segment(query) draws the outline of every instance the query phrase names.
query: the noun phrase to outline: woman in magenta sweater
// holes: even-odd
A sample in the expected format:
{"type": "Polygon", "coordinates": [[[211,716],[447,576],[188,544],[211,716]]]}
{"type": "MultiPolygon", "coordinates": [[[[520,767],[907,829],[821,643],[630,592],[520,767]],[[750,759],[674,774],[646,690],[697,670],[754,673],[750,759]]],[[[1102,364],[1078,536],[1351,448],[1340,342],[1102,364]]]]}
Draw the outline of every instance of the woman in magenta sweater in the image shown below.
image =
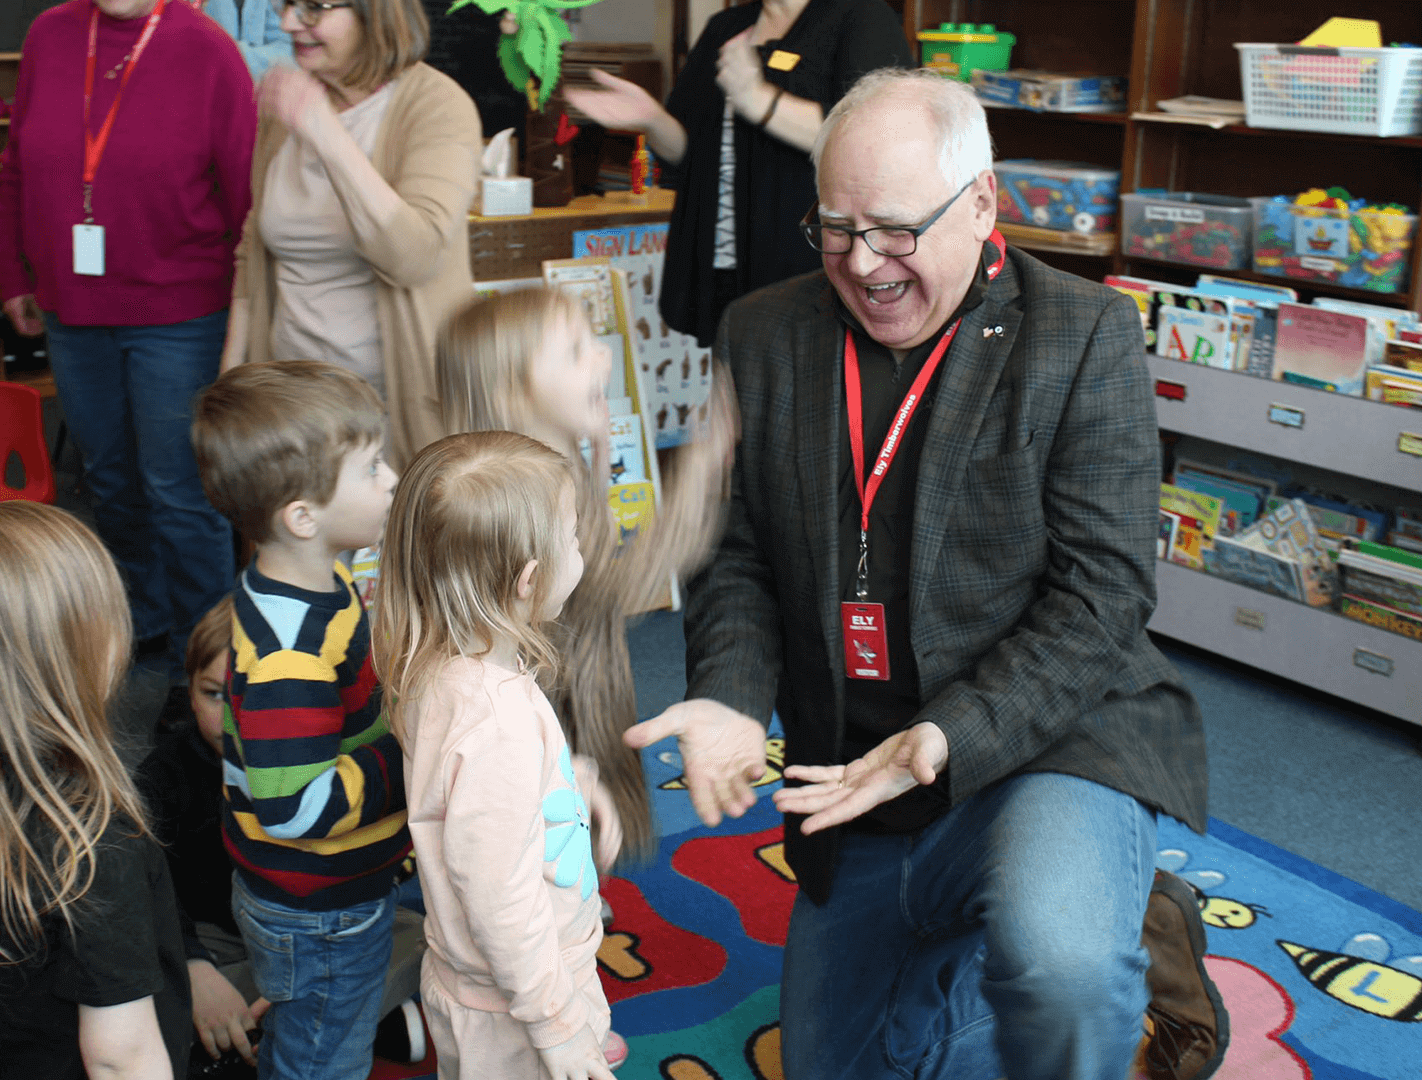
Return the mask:
{"type": "Polygon", "coordinates": [[[173,672],[195,620],[231,588],[233,567],[230,529],[203,496],[188,435],[191,400],[217,376],[232,286],[233,254],[249,204],[249,175],[256,120],[251,79],[236,46],[217,24],[183,0],[70,0],[39,15],[25,40],[7,149],[0,159],[0,302],[21,334],[46,333],[62,410],[83,457],[86,481],[94,497],[98,531],[124,573],[137,636],[159,646],[167,637],[173,672]]]}

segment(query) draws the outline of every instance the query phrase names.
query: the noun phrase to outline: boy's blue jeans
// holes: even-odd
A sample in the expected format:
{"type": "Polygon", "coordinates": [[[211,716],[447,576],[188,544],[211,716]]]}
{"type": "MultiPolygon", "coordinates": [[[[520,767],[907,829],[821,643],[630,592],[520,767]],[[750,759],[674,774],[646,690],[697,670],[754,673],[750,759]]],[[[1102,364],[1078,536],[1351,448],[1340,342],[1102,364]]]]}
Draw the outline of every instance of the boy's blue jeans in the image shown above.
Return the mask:
{"type": "Polygon", "coordinates": [[[1142,923],[1153,877],[1156,835],[1155,815],[1130,796],[1079,778],[1042,772],[1009,778],[968,799],[916,834],[899,835],[844,834],[830,900],[819,907],[800,894],[793,908],[784,960],[781,1017],[785,1080],[901,1080],[1123,1080],[1142,1034],[1149,956],[1141,944],[1142,923]]]}
{"type": "Polygon", "coordinates": [[[70,326],[51,314],[45,316],[51,362],[64,416],[83,459],[86,482],[95,500],[96,529],[125,577],[137,639],[170,633],[178,672],[194,623],[233,587],[234,561],[231,525],[210,505],[204,493],[190,440],[193,401],[217,377],[229,314],[225,310],[168,326],[70,326]]]}
{"type": "Polygon", "coordinates": [[[238,873],[233,877],[232,910],[248,951],[255,987],[273,1004],[263,1021],[258,1070],[259,1080],[366,1080],[372,1066],[372,1049],[390,956],[398,891],[394,886],[385,898],[349,908],[318,912],[292,908],[253,896],[238,873]]]}

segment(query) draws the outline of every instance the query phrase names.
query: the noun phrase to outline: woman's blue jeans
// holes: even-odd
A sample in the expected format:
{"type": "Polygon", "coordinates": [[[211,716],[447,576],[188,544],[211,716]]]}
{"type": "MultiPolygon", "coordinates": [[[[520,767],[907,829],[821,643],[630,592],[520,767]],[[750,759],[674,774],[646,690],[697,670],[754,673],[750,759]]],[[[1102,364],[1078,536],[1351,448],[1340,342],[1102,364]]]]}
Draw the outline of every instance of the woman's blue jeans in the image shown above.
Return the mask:
{"type": "Polygon", "coordinates": [[[97,531],[125,577],[137,639],[169,633],[180,665],[193,624],[232,588],[234,565],[231,525],[211,507],[204,495],[189,436],[194,398],[217,377],[227,324],[225,311],[166,326],[69,326],[48,313],[45,317],[51,362],[64,416],[83,459],[86,482],[93,496],[97,531]]]}
{"type": "Polygon", "coordinates": [[[1042,772],[1009,778],[970,798],[918,833],[902,835],[845,834],[829,902],[819,907],[800,894],[793,908],[785,954],[780,1012],[786,1080],[905,1078],[945,1080],[1123,1080],[1142,1034],[1149,956],[1141,944],[1142,923],[1153,876],[1156,829],[1154,814],[1131,797],[1080,778],[1042,772]]]}

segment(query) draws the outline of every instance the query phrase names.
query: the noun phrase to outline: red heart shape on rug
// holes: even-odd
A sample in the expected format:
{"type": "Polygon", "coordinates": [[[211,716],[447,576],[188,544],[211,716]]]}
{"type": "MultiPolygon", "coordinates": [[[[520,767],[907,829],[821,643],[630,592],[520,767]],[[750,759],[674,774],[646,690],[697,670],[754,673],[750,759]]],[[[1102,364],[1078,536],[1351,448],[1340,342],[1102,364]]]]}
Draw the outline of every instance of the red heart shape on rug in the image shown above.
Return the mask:
{"type": "Polygon", "coordinates": [[[566,114],[560,114],[558,125],[554,138],[555,144],[560,146],[565,145],[573,140],[580,131],[580,127],[570,123],[566,114]]]}

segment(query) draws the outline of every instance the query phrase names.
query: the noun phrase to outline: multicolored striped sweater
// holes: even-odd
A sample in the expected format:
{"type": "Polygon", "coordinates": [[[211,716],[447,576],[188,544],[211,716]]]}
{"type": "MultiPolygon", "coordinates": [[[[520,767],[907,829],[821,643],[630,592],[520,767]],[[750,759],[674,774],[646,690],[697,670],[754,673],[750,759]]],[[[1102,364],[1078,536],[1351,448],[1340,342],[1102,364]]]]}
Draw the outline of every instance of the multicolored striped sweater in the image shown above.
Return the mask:
{"type": "Polygon", "coordinates": [[[381,691],[369,660],[369,622],[348,570],[337,562],[332,592],[313,592],[270,579],[249,565],[237,582],[224,731],[224,838],[227,851],[252,893],[287,906],[317,910],[344,908],[388,895],[399,864],[410,851],[401,751],[381,712],[381,691]]]}

